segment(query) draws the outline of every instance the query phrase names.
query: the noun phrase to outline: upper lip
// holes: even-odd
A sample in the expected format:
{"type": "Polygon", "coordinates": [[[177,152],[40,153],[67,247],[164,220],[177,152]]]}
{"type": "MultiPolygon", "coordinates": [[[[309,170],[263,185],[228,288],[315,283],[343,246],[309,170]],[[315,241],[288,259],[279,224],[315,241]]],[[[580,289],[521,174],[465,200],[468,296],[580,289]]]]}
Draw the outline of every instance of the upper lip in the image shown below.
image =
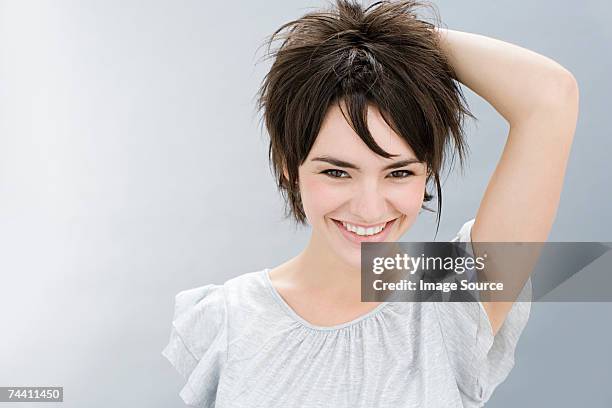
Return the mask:
{"type": "Polygon", "coordinates": [[[367,225],[356,223],[349,221],[335,219],[333,220],[350,224],[354,226],[365,228],[370,228],[377,227],[382,225],[386,225],[387,223],[392,221],[396,219],[397,218],[392,218],[394,219],[389,219],[389,220],[374,224],[368,225],[367,225]]]}

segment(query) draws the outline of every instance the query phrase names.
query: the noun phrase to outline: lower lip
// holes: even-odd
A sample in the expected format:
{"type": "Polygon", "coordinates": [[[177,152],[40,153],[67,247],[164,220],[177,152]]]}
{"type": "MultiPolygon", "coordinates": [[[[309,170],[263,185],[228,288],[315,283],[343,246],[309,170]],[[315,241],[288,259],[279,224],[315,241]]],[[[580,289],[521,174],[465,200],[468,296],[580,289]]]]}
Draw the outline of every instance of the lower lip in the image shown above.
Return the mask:
{"type": "Polygon", "coordinates": [[[344,237],[349,241],[353,243],[358,245],[364,242],[383,242],[388,235],[392,227],[397,219],[387,222],[387,223],[382,231],[376,234],[368,236],[362,236],[355,233],[347,230],[341,222],[336,220],[332,219],[344,237]]]}

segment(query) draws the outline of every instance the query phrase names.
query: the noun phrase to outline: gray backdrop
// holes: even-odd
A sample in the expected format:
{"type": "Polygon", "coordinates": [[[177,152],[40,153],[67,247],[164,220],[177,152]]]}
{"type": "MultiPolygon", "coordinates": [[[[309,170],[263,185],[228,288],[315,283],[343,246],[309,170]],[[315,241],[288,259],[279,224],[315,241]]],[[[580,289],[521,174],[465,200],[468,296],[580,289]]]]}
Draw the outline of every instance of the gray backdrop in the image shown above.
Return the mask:
{"type": "MultiPolygon", "coordinates": [[[[266,136],[259,126],[253,99],[268,63],[255,64],[264,51],[256,49],[277,26],[325,3],[321,1],[211,2],[197,1],[14,1],[0,1],[0,328],[0,386],[52,385],[65,387],[65,407],[182,407],[178,393],[184,382],[160,354],[168,339],[175,292],[208,283],[220,283],[239,274],[277,265],[297,253],[306,244],[308,229],[296,230],[281,218],[282,203],[268,169],[266,136]]],[[[610,187],[612,132],[609,113],[612,69],[610,16],[612,7],[608,1],[444,1],[436,2],[448,28],[475,32],[510,41],[555,59],[575,74],[581,89],[581,112],[563,195],[550,241],[611,241],[610,187]]],[[[611,304],[538,304],[518,346],[515,369],[492,397],[491,407],[535,407],[612,406],[611,304]]],[[[488,104],[466,89],[468,101],[479,122],[470,124],[471,161],[463,179],[455,172],[444,183],[444,210],[438,240],[449,240],[465,221],[473,217],[504,144],[508,126],[488,104]]],[[[404,238],[424,241],[434,239],[435,216],[426,212],[404,238]]]]}

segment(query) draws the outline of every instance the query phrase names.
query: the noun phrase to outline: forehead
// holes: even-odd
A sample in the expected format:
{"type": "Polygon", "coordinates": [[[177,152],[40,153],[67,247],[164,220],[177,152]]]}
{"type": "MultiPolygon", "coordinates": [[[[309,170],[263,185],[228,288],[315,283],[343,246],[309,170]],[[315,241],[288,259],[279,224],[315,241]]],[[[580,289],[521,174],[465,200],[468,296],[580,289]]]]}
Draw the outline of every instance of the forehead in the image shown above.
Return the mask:
{"type": "MultiPolygon", "coordinates": [[[[367,160],[384,161],[388,160],[372,151],[359,136],[346,120],[337,104],[332,104],[328,110],[309,156],[317,155],[323,153],[341,158],[350,158],[363,161],[367,160]]],[[[385,121],[378,108],[374,105],[368,105],[367,126],[376,143],[386,152],[399,155],[403,158],[410,158],[415,157],[414,153],[409,144],[392,129],[385,121]]],[[[343,106],[344,114],[348,117],[348,110],[343,106]]]]}

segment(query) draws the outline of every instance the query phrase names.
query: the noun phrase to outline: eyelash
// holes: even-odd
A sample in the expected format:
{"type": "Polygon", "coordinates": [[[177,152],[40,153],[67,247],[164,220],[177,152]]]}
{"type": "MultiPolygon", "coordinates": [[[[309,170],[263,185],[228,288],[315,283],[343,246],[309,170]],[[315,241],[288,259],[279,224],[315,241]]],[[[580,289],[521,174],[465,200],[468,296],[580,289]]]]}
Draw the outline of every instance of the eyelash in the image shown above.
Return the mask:
{"type": "MultiPolygon", "coordinates": [[[[333,172],[338,172],[346,174],[349,174],[345,172],[346,171],[335,169],[329,169],[321,172],[322,174],[326,174],[328,176],[332,178],[340,179],[341,178],[348,178],[350,177],[335,176],[331,174],[337,174],[333,172]]],[[[415,174],[411,171],[407,170],[397,170],[392,172],[389,174],[398,173],[404,173],[408,175],[397,177],[390,177],[392,178],[401,179],[406,178],[415,174]]]]}

